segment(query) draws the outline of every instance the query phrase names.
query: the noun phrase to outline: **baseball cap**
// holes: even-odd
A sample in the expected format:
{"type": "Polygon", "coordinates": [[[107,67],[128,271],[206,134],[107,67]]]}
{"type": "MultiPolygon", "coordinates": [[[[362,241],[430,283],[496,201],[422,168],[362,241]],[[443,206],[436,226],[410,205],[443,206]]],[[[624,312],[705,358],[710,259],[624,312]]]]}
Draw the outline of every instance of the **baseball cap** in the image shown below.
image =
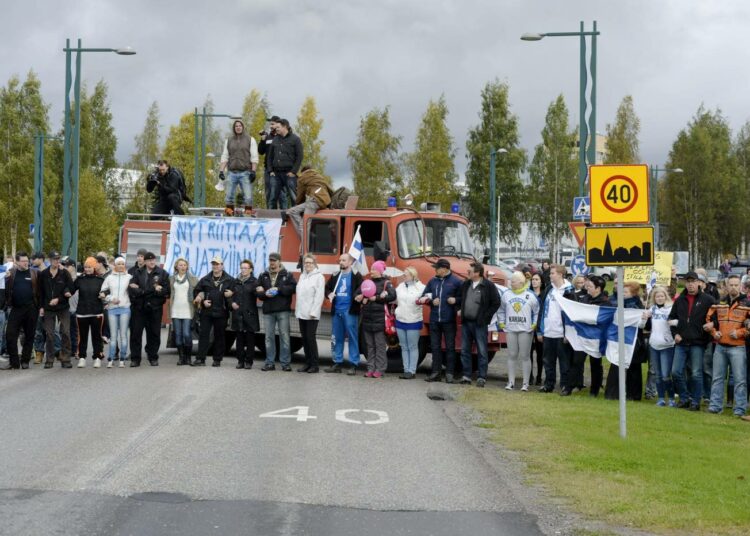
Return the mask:
{"type": "Polygon", "coordinates": [[[699,278],[695,271],[690,271],[686,273],[684,279],[687,280],[691,279],[696,280],[700,279],[699,278]]]}
{"type": "Polygon", "coordinates": [[[272,116],[265,119],[268,121],[273,122],[277,122],[277,123],[281,121],[281,119],[279,116],[275,115],[272,116]]]}
{"type": "Polygon", "coordinates": [[[451,267],[450,262],[446,259],[439,259],[439,260],[434,263],[433,262],[433,267],[436,268],[443,268],[450,269],[451,267]]]}
{"type": "Polygon", "coordinates": [[[217,255],[213,257],[211,261],[211,264],[223,264],[223,258],[219,255],[217,255]]]}
{"type": "Polygon", "coordinates": [[[75,266],[76,264],[75,260],[72,259],[68,256],[66,256],[61,259],[61,264],[64,266],[75,266]]]}
{"type": "Polygon", "coordinates": [[[147,260],[156,259],[156,255],[152,252],[146,252],[144,255],[144,260],[147,260]]]}
{"type": "Polygon", "coordinates": [[[281,257],[279,253],[274,252],[269,255],[269,260],[281,261],[281,257]]]}
{"type": "Polygon", "coordinates": [[[32,260],[37,259],[43,259],[45,258],[45,254],[43,252],[39,251],[35,252],[34,252],[31,257],[32,260]]]}
{"type": "Polygon", "coordinates": [[[48,253],[48,257],[51,259],[59,259],[61,256],[62,255],[58,252],[59,251],[53,250],[48,253]]]}

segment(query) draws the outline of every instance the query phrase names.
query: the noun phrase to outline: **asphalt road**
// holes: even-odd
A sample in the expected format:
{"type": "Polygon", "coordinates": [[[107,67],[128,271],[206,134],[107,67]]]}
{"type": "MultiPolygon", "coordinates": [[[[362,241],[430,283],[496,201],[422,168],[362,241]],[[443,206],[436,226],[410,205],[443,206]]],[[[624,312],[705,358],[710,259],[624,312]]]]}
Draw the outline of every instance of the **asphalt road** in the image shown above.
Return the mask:
{"type": "Polygon", "coordinates": [[[336,374],[309,374],[234,370],[234,359],[227,359],[221,368],[176,367],[176,354],[164,352],[159,367],[54,370],[0,371],[0,534],[114,534],[402,535],[438,535],[471,534],[516,535],[542,534],[538,517],[527,509],[508,477],[490,464],[445,410],[455,402],[435,402],[425,396],[430,385],[422,381],[402,381],[392,374],[378,381],[336,374]],[[290,408],[282,418],[268,413],[290,408]]]}

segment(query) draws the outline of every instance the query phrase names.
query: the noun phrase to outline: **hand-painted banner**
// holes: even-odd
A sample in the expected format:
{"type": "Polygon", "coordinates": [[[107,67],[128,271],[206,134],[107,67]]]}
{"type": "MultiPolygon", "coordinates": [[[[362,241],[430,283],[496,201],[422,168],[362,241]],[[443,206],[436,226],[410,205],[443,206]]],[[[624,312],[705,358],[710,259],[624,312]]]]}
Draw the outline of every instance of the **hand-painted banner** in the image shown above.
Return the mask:
{"type": "Polygon", "coordinates": [[[655,254],[655,261],[653,266],[644,266],[626,267],[624,271],[624,281],[635,281],[641,284],[649,284],[653,272],[656,272],[657,278],[656,284],[666,286],[670,285],[671,275],[671,270],[673,262],[673,252],[656,251],[655,254]]]}
{"type": "Polygon", "coordinates": [[[232,218],[172,217],[167,247],[167,253],[164,267],[171,275],[175,260],[181,257],[188,261],[191,272],[200,278],[211,270],[211,261],[214,256],[221,256],[224,262],[224,270],[233,277],[238,276],[241,261],[247,259],[253,262],[256,276],[266,270],[268,255],[279,250],[280,219],[232,218]]]}

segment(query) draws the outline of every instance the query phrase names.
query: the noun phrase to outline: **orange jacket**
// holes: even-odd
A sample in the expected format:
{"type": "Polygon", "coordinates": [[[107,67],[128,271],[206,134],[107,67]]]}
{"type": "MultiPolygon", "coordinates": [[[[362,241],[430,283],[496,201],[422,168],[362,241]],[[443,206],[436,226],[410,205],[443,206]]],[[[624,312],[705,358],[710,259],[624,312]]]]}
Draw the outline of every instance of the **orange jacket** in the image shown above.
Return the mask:
{"type": "Polygon", "coordinates": [[[712,339],[719,344],[727,346],[744,346],[746,337],[748,332],[744,324],[746,320],[750,319],[750,303],[742,294],[735,299],[731,300],[728,295],[718,303],[711,306],[707,314],[706,321],[713,324],[709,332],[713,338],[717,331],[721,333],[720,339],[712,339]],[[736,331],[737,338],[730,338],[731,331],[736,331]]]}

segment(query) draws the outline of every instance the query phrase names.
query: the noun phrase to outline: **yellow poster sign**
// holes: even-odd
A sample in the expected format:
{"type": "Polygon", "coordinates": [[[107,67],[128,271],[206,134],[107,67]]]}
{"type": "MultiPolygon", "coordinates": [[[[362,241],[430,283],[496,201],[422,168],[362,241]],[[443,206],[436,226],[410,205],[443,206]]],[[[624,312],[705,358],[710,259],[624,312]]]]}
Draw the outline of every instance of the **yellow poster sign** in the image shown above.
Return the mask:
{"type": "Polygon", "coordinates": [[[626,267],[624,270],[624,281],[635,281],[641,284],[647,285],[651,279],[652,272],[656,271],[657,277],[657,285],[669,286],[671,277],[671,269],[673,262],[674,252],[669,252],[657,251],[655,254],[654,266],[644,266],[626,267]]]}
{"type": "Polygon", "coordinates": [[[648,167],[644,164],[638,165],[590,165],[590,184],[591,224],[614,224],[649,223],[649,186],[648,167]]]}
{"type": "Polygon", "coordinates": [[[586,265],[591,266],[621,266],[654,265],[653,238],[654,232],[653,227],[647,227],[586,227],[585,233],[586,265]]]}

